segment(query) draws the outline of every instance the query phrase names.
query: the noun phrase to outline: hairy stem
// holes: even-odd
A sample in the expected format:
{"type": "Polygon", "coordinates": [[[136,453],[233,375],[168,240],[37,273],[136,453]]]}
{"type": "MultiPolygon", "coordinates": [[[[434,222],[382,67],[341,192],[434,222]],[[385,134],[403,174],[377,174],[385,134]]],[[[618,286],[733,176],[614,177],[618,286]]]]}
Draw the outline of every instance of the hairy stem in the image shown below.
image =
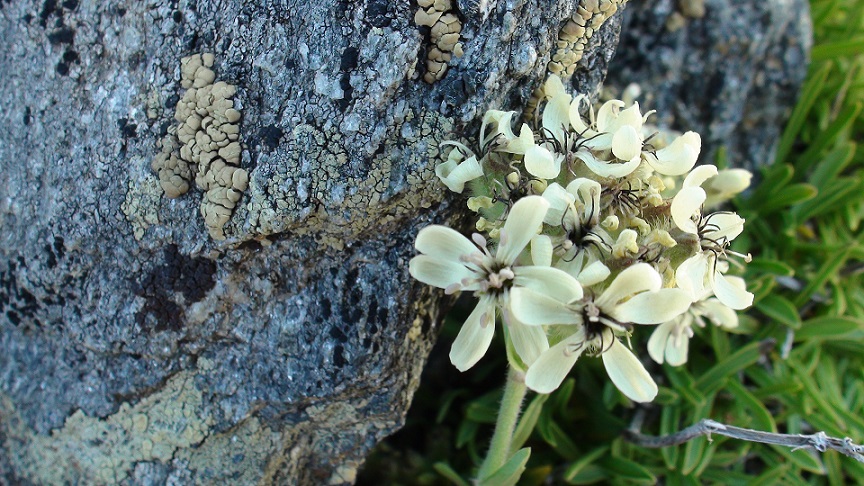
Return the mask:
{"type": "Polygon", "coordinates": [[[524,380],[524,373],[510,367],[493,435],[487,455],[478,473],[478,477],[481,485],[484,479],[488,477],[505,464],[509,457],[513,434],[520,415],[522,403],[527,390],[524,380]]]}

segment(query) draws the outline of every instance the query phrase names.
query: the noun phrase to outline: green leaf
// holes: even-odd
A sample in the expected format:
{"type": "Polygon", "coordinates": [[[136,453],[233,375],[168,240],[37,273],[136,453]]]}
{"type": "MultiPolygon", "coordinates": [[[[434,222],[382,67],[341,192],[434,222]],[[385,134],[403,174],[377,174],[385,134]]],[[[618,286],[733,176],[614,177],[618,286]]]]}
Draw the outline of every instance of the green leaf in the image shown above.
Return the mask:
{"type": "Polygon", "coordinates": [[[736,400],[736,404],[745,407],[750,413],[748,414],[752,421],[752,427],[762,431],[777,432],[777,427],[772,415],[765,407],[762,402],[751,393],[745,389],[743,385],[736,380],[729,380],[726,388],[736,400]]]}
{"type": "Polygon", "coordinates": [[[657,484],[657,477],[647,469],[641,465],[633,461],[619,457],[612,456],[608,456],[601,459],[598,464],[606,470],[611,478],[621,481],[633,482],[637,484],[657,484]]]}
{"type": "Polygon", "coordinates": [[[702,462],[703,458],[704,458],[707,441],[705,437],[697,437],[697,438],[690,440],[685,446],[682,463],[680,470],[681,474],[686,475],[692,474],[702,462]]]}
{"type": "Polygon", "coordinates": [[[755,307],[769,317],[793,329],[799,329],[801,326],[801,320],[796,307],[791,301],[777,294],[771,294],[762,299],[755,307]]]}
{"type": "Polygon", "coordinates": [[[463,420],[458,428],[456,436],[456,447],[461,448],[475,439],[479,425],[477,422],[467,420],[463,420]]]}
{"type": "Polygon", "coordinates": [[[857,330],[864,330],[864,321],[849,317],[837,316],[825,316],[813,318],[803,322],[800,330],[795,333],[795,341],[801,341],[811,339],[844,339],[850,333],[857,330]]]}
{"type": "MultiPolygon", "coordinates": [[[[848,141],[842,143],[830,152],[820,159],[821,150],[810,155],[810,149],[801,157],[802,161],[810,163],[811,165],[816,164],[816,168],[809,178],[809,182],[820,189],[824,188],[826,183],[836,178],[851,161],[856,149],[855,142],[848,141]]],[[[842,122],[845,124],[840,128],[845,129],[861,111],[861,103],[857,103],[852,107],[848,107],[834,123],[842,122]]],[[[818,147],[815,144],[812,148],[818,147]]],[[[824,140],[820,137],[820,141],[824,140]]]]}
{"type": "Polygon", "coordinates": [[[768,468],[769,469],[752,480],[751,486],[772,486],[781,482],[780,480],[789,472],[790,468],[789,464],[781,464],[776,466],[768,468]]]}
{"type": "Polygon", "coordinates": [[[728,377],[749,366],[756,362],[763,355],[762,343],[757,341],[746,345],[731,355],[726,359],[721,361],[704,373],[696,380],[695,385],[696,390],[704,394],[708,394],[721,388],[728,377]]]}
{"type": "Polygon", "coordinates": [[[606,454],[609,450],[609,446],[604,446],[587,453],[567,467],[563,475],[564,480],[571,484],[588,484],[584,482],[573,482],[587,467],[606,454]]]}
{"type": "MultiPolygon", "coordinates": [[[[680,430],[681,406],[668,406],[661,409],[661,418],[660,431],[661,435],[669,435],[680,430]]],[[[677,466],[680,446],[671,446],[669,447],[663,447],[660,451],[667,469],[674,470],[677,466]]]]}
{"type": "Polygon", "coordinates": [[[794,276],[795,271],[791,265],[779,260],[756,257],[747,266],[748,271],[751,271],[759,273],[766,273],[778,276],[785,276],[789,277],[794,276]]]}
{"type": "Polygon", "coordinates": [[[802,449],[795,451],[783,446],[772,445],[771,447],[779,454],[784,457],[790,462],[807,471],[822,475],[826,474],[825,468],[818,456],[816,452],[802,449]]]}
{"type": "Polygon", "coordinates": [[[436,472],[452,482],[455,486],[470,486],[470,483],[462,478],[450,465],[444,462],[436,462],[433,466],[436,472]]]}
{"type": "Polygon", "coordinates": [[[528,439],[533,431],[537,423],[543,409],[543,405],[550,396],[546,394],[538,394],[532,400],[523,413],[514,432],[511,447],[513,449],[520,449],[528,439]]]}
{"type": "Polygon", "coordinates": [[[856,202],[864,197],[862,190],[864,186],[859,179],[847,178],[840,178],[829,182],[821,192],[818,198],[814,199],[794,208],[790,212],[790,216],[797,222],[803,222],[818,216],[823,215],[842,208],[851,203],[856,202]]]}
{"type": "Polygon", "coordinates": [[[797,183],[785,187],[781,192],[773,194],[762,204],[758,206],[758,210],[761,215],[765,215],[778,210],[789,207],[814,199],[819,192],[816,187],[808,183],[797,183]]]}
{"type": "Polygon", "coordinates": [[[599,482],[609,480],[608,476],[603,468],[595,464],[590,464],[583,469],[578,473],[566,480],[568,484],[581,485],[598,483],[599,482]]]}
{"type": "Polygon", "coordinates": [[[814,46],[811,51],[811,61],[821,61],[843,57],[850,57],[859,55],[864,49],[864,38],[835,42],[825,43],[814,46]]]}
{"type": "Polygon", "coordinates": [[[797,103],[781,137],[776,154],[775,161],[780,162],[786,161],[788,155],[791,151],[798,134],[801,130],[814,103],[818,99],[823,88],[827,77],[832,68],[831,63],[827,63],[822,66],[806,80],[801,92],[797,103]]]}
{"type": "Polygon", "coordinates": [[[810,299],[813,293],[822,288],[825,283],[839,272],[840,268],[844,265],[848,257],[849,249],[840,250],[836,253],[821,266],[819,270],[809,281],[807,286],[800,293],[794,303],[796,307],[801,307],[810,299]]]}
{"type": "Polygon", "coordinates": [[[516,484],[525,470],[525,466],[530,456],[531,448],[523,448],[517,452],[500,468],[487,478],[483,479],[479,482],[480,486],[512,486],[516,484]]]}
{"type": "Polygon", "coordinates": [[[574,460],[580,456],[579,450],[568,434],[564,432],[562,428],[557,423],[550,419],[544,428],[538,427],[538,431],[546,442],[563,458],[569,460],[574,460]]]}

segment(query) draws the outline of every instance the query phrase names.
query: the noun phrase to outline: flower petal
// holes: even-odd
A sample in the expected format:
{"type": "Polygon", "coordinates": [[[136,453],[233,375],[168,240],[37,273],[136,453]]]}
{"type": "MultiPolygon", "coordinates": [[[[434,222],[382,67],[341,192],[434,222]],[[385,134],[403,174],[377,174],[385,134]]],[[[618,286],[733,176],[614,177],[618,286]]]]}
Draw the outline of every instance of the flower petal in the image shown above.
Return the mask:
{"type": "Polygon", "coordinates": [[[710,259],[710,255],[701,251],[681,263],[676,270],[675,274],[678,287],[690,293],[691,297],[694,301],[703,297],[706,293],[706,279],[709,269],[710,259]]]}
{"type": "Polygon", "coordinates": [[[690,293],[684,290],[675,288],[666,288],[651,292],[646,292],[636,295],[627,301],[620,304],[610,311],[609,315],[620,322],[627,322],[637,324],[658,324],[672,319],[687,311],[690,307],[692,301],[690,293]]]}
{"type": "Polygon", "coordinates": [[[597,117],[596,124],[598,131],[605,132],[611,132],[617,128],[616,123],[619,114],[619,110],[625,106],[624,101],[612,99],[606,102],[601,106],[597,113],[597,117]]]}
{"type": "Polygon", "coordinates": [[[485,145],[496,136],[500,134],[504,135],[505,139],[509,141],[516,138],[510,126],[512,117],[516,113],[511,111],[488,110],[484,115],[481,126],[480,134],[481,144],[485,145]],[[494,130],[487,134],[486,132],[490,124],[494,124],[494,130]]]}
{"type": "Polygon", "coordinates": [[[752,305],[754,297],[754,295],[742,288],[740,288],[731,282],[717,270],[714,274],[713,288],[715,295],[720,302],[729,307],[736,310],[742,310],[752,305]]]}
{"type": "MultiPolygon", "coordinates": [[[[700,304],[700,313],[710,320],[714,324],[724,329],[733,329],[739,326],[739,321],[737,313],[732,309],[715,298],[710,298],[700,304]]],[[[743,278],[730,276],[725,278],[731,283],[734,279],[739,280],[743,283],[743,278]]]]}
{"type": "Polygon", "coordinates": [[[506,265],[512,264],[534,236],[536,236],[542,224],[549,206],[548,202],[540,196],[527,196],[517,201],[513,206],[501,231],[500,244],[496,253],[496,260],[506,265]]]}
{"type": "Polygon", "coordinates": [[[542,126],[551,133],[557,141],[563,143],[564,139],[564,133],[569,127],[570,122],[569,117],[569,112],[571,96],[562,90],[560,93],[554,94],[543,109],[542,120],[542,126]]]}
{"type": "Polygon", "coordinates": [[[542,327],[526,325],[511,317],[508,327],[509,335],[514,348],[519,357],[525,364],[529,366],[536,361],[539,356],[549,348],[548,340],[542,327]]]}
{"type": "Polygon", "coordinates": [[[642,148],[642,141],[640,136],[637,132],[635,128],[629,125],[624,125],[615,132],[612,139],[612,153],[619,159],[629,161],[640,155],[642,148]]]}
{"type": "Polygon", "coordinates": [[[726,242],[734,239],[743,232],[745,220],[735,213],[729,212],[718,212],[712,214],[705,219],[707,219],[711,229],[705,232],[705,237],[709,238],[715,241],[720,241],[725,238],[726,242]]]}
{"type": "Polygon", "coordinates": [[[576,157],[583,161],[592,172],[603,177],[618,178],[626,176],[632,173],[639,165],[641,161],[638,157],[623,163],[609,163],[601,160],[594,156],[590,151],[582,150],[576,153],[576,157]]]}
{"type": "Polygon", "coordinates": [[[458,263],[461,256],[475,253],[480,251],[470,240],[458,232],[446,226],[438,225],[432,225],[424,228],[419,231],[415,242],[415,248],[422,253],[442,260],[446,260],[458,263]]]}
{"type": "Polygon", "coordinates": [[[581,94],[575,97],[571,103],[569,110],[569,117],[571,125],[576,132],[584,137],[590,137],[596,133],[588,128],[592,121],[586,123],[582,118],[580,112],[584,103],[588,111],[592,110],[590,100],[585,95],[581,94]]]}
{"type": "Polygon", "coordinates": [[[686,232],[693,234],[698,234],[698,228],[692,218],[694,214],[698,214],[707,196],[705,192],[701,187],[695,186],[691,187],[684,187],[673,198],[670,208],[671,215],[677,227],[686,232]]]}
{"type": "Polygon", "coordinates": [[[453,159],[436,166],[435,173],[444,184],[452,191],[458,193],[462,193],[466,182],[473,180],[482,176],[483,172],[482,168],[476,157],[472,156],[457,164],[453,159]]]}
{"type": "Polygon", "coordinates": [[[604,365],[611,380],[622,393],[633,401],[644,403],[652,401],[658,393],[658,388],[653,379],[633,353],[624,346],[618,339],[614,339],[612,345],[601,355],[604,365]]]}
{"type": "Polygon", "coordinates": [[[538,235],[531,239],[531,251],[532,261],[534,265],[544,267],[551,266],[552,258],[554,249],[550,237],[546,235],[538,235]]]}
{"type": "Polygon", "coordinates": [[[554,179],[559,175],[562,158],[556,156],[546,148],[538,145],[534,145],[525,150],[524,160],[525,168],[528,172],[536,177],[544,179],[554,179]]]}
{"type": "Polygon", "coordinates": [[[655,171],[665,175],[675,176],[684,174],[691,170],[697,161],[701,148],[701,139],[698,133],[689,131],[678,137],[670,144],[666,147],[656,152],[656,158],[648,158],[649,163],[655,171]]]}
{"type": "Polygon", "coordinates": [[[584,287],[591,286],[606,280],[611,273],[610,269],[605,264],[598,260],[588,265],[581,271],[577,277],[577,279],[584,287]]]}
{"type": "Polygon", "coordinates": [[[710,165],[702,165],[692,170],[686,177],[682,184],[682,188],[700,186],[708,179],[717,175],[718,173],[716,166],[710,165]]]}
{"type": "Polygon", "coordinates": [[[584,329],[580,327],[578,331],[550,348],[539,356],[528,369],[525,379],[527,387],[539,393],[550,393],[559,387],[586,347],[584,329]]]}
{"type": "Polygon", "coordinates": [[[538,293],[523,287],[513,287],[510,292],[510,308],[515,318],[527,325],[568,324],[582,324],[581,315],[569,309],[567,305],[554,298],[538,293]]]}
{"type": "Polygon", "coordinates": [[[539,294],[548,296],[562,303],[570,303],[583,298],[583,289],[579,282],[565,271],[552,267],[530,266],[521,266],[514,269],[515,276],[514,285],[527,288],[539,294]]]}
{"type": "Polygon", "coordinates": [[[494,335],[495,321],[495,301],[488,297],[480,300],[474,310],[466,320],[452,346],[449,356],[454,366],[461,371],[465,371],[470,368],[480,360],[488,349],[494,335]]]}
{"type": "Polygon", "coordinates": [[[442,260],[432,256],[426,255],[417,255],[409,261],[409,272],[413,278],[419,281],[432,286],[445,289],[454,284],[459,284],[463,279],[476,277],[476,274],[465,266],[454,261],[442,260]]]}
{"type": "Polygon", "coordinates": [[[627,298],[644,291],[652,291],[659,290],[662,285],[662,278],[648,263],[638,263],[627,268],[620,273],[595,301],[598,307],[607,312],[615,308],[620,301],[627,298]]]}
{"type": "Polygon", "coordinates": [[[649,339],[647,346],[647,349],[650,357],[659,364],[663,364],[665,360],[665,354],[670,334],[677,325],[678,321],[677,319],[663,323],[656,327],[649,339]]]}
{"type": "Polygon", "coordinates": [[[549,209],[544,219],[544,223],[554,226],[561,225],[565,211],[572,211],[572,205],[575,200],[574,195],[567,191],[559,183],[550,183],[541,196],[549,202],[549,209]]]}

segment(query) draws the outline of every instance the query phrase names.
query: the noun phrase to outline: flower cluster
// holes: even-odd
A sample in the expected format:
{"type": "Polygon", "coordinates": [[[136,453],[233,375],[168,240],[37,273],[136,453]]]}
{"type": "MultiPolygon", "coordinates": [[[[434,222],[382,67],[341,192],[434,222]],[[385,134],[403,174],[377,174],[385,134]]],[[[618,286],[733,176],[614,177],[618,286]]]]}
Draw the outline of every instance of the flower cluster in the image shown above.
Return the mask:
{"type": "Polygon", "coordinates": [[[611,99],[595,112],[586,96],[570,96],[558,77],[552,77],[544,85],[545,105],[533,128],[523,123],[517,136],[510,124],[515,113],[489,110],[483,118],[476,151],[458,142],[445,142],[453,148],[435,173],[450,190],[461,194],[467,185],[474,194],[467,206],[478,215],[476,232],[470,240],[451,228],[435,225],[420,230],[415,243],[420,254],[411,260],[409,269],[413,278],[451,293],[470,290],[480,299],[451,347],[450,359],[459,370],[469,369],[483,357],[490,344],[500,316],[512,366],[524,370],[527,387],[544,394],[556,389],[581,355],[600,356],[612,382],[629,398],[643,403],[656,397],[657,385],[628,345],[636,326],[657,325],[648,343],[648,353],[657,363],[684,364],[693,325],[704,326],[706,319],[727,329],[738,325],[735,311],[749,306],[753,299],[741,278],[726,275],[730,263],[738,265],[750,257],[729,250],[730,242],[742,232],[744,220],[731,211],[706,212],[706,203],[718,204],[747,188],[751,174],[740,170],[719,171],[712,165],[695,166],[701,146],[700,135],[691,131],[676,137],[658,135],[645,123],[652,112],[642,114],[638,105],[611,99]]]}

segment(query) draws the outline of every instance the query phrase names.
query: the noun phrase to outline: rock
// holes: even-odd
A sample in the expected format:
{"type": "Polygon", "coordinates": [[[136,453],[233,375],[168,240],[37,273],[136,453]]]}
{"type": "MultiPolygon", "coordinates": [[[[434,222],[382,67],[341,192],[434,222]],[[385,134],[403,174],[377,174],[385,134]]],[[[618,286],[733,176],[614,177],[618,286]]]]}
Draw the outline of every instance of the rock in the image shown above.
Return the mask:
{"type": "MultiPolygon", "coordinates": [[[[573,14],[574,2],[500,2],[462,13],[461,56],[452,58],[445,76],[430,86],[421,80],[429,35],[415,24],[411,3],[376,0],[311,2],[167,1],[39,2],[8,0],[0,3],[3,127],[0,136],[0,407],[0,482],[11,484],[348,484],[370,447],[400,426],[437,331],[442,294],[410,279],[407,266],[417,229],[431,223],[455,223],[460,211],[434,175],[440,141],[474,133],[487,108],[518,109],[543,80],[561,21],[573,14]],[[232,210],[222,206],[211,217],[226,221],[223,242],[210,237],[198,208],[204,193],[192,185],[165,195],[151,166],[186,89],[204,89],[214,78],[234,104],[222,106],[224,141],[238,141],[243,191],[232,210]],[[204,81],[181,86],[181,59],[202,52],[204,81]]],[[[580,91],[594,92],[617,40],[619,13],[595,33],[573,80],[580,91]]],[[[177,136],[188,137],[205,128],[206,102],[192,106],[202,122],[177,136]]]]}
{"type": "Polygon", "coordinates": [[[630,83],[638,83],[642,91],[639,104],[647,109],[656,109],[662,116],[651,120],[662,126],[700,132],[703,143],[702,162],[713,162],[720,147],[725,146],[730,166],[755,169],[772,163],[780,134],[791,112],[807,70],[812,33],[808,2],[804,0],[752,0],[731,3],[720,0],[661,0],[647,3],[632,3],[625,13],[620,45],[610,65],[607,85],[620,92],[630,83]]]}

